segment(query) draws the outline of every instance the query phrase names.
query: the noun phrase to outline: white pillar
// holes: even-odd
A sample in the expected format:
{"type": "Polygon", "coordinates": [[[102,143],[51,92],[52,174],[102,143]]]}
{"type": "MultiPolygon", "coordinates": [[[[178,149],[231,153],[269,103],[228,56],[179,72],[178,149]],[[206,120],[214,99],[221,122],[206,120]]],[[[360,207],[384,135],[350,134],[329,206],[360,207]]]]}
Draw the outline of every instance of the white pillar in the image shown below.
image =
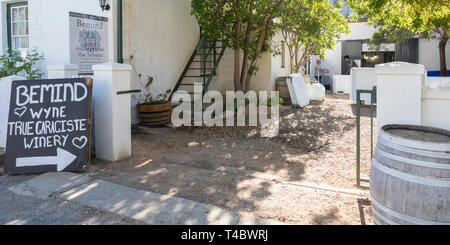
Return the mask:
{"type": "Polygon", "coordinates": [[[79,65],[69,64],[62,64],[60,65],[49,65],[47,66],[48,74],[48,78],[51,79],[74,78],[78,77],[78,75],[79,65]]]}
{"type": "Polygon", "coordinates": [[[109,161],[117,161],[131,156],[131,99],[129,94],[118,95],[117,93],[121,91],[126,91],[130,90],[132,65],[112,63],[106,63],[93,66],[94,76],[94,83],[95,138],[96,156],[101,159],[109,161]]]}
{"type": "Polygon", "coordinates": [[[423,65],[400,62],[393,62],[376,66],[377,82],[377,127],[380,132],[381,127],[388,124],[400,124],[421,125],[421,119],[422,87],[425,81],[425,69],[423,65]]]}

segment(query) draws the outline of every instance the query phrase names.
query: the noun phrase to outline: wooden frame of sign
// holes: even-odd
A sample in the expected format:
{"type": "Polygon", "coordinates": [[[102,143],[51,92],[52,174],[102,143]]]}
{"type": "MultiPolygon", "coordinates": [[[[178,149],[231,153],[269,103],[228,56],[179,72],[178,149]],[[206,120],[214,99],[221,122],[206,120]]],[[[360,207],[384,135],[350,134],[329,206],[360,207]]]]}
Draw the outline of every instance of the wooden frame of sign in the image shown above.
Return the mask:
{"type": "Polygon", "coordinates": [[[6,174],[29,174],[66,171],[75,172],[81,172],[89,169],[91,161],[92,115],[93,80],[89,78],[73,78],[71,79],[54,79],[19,81],[13,81],[11,89],[11,98],[8,122],[8,130],[4,168],[6,174]]]}

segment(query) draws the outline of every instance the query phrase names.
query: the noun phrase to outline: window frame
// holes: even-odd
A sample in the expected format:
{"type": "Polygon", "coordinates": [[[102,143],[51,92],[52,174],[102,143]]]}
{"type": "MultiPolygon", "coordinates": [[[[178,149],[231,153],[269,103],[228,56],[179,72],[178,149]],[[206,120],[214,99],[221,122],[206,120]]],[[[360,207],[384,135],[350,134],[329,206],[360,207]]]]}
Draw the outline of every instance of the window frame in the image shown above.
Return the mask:
{"type": "MultiPolygon", "coordinates": [[[[23,7],[28,7],[28,2],[14,2],[16,3],[11,3],[7,4],[7,28],[7,39],[8,47],[11,51],[12,49],[12,14],[11,12],[12,8],[23,7]]],[[[29,8],[28,10],[28,20],[25,21],[28,23],[28,32],[29,30],[29,8]]],[[[28,47],[29,45],[29,32],[28,34],[28,47]]],[[[29,49],[29,48],[30,47],[26,48],[29,49]]],[[[21,49],[16,49],[19,50],[21,49]]]]}

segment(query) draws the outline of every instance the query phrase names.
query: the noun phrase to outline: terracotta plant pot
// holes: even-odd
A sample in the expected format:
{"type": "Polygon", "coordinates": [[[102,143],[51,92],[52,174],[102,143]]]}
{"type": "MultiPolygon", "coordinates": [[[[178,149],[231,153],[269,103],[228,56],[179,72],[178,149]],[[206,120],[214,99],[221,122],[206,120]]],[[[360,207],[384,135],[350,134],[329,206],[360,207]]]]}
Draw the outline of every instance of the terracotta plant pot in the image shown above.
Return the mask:
{"type": "Polygon", "coordinates": [[[172,107],[170,102],[163,104],[139,104],[137,105],[137,109],[141,123],[142,124],[150,126],[161,126],[170,123],[171,119],[171,107],[172,107]]]}

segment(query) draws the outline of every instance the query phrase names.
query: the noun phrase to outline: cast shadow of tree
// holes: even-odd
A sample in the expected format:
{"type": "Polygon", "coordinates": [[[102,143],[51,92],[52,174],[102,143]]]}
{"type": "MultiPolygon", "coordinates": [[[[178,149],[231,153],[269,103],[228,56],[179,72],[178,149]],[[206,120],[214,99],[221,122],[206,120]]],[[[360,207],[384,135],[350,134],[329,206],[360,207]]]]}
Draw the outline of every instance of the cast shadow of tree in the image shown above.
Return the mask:
{"type": "MultiPolygon", "coordinates": [[[[162,194],[179,197],[240,212],[252,212],[261,208],[257,203],[273,196],[274,180],[264,174],[279,174],[284,181],[301,181],[305,173],[305,161],[313,160],[309,153],[322,154],[329,151],[331,146],[326,135],[344,133],[355,128],[355,119],[353,115],[337,113],[332,106],[311,106],[303,109],[291,108],[281,113],[280,131],[278,136],[271,138],[260,138],[260,127],[187,127],[175,129],[153,129],[150,133],[138,128],[133,129],[133,157],[125,162],[111,163],[97,161],[95,165],[103,179],[140,189],[147,189],[162,194]]],[[[317,223],[327,220],[336,219],[335,214],[331,213],[324,217],[316,219],[317,223]]]]}

